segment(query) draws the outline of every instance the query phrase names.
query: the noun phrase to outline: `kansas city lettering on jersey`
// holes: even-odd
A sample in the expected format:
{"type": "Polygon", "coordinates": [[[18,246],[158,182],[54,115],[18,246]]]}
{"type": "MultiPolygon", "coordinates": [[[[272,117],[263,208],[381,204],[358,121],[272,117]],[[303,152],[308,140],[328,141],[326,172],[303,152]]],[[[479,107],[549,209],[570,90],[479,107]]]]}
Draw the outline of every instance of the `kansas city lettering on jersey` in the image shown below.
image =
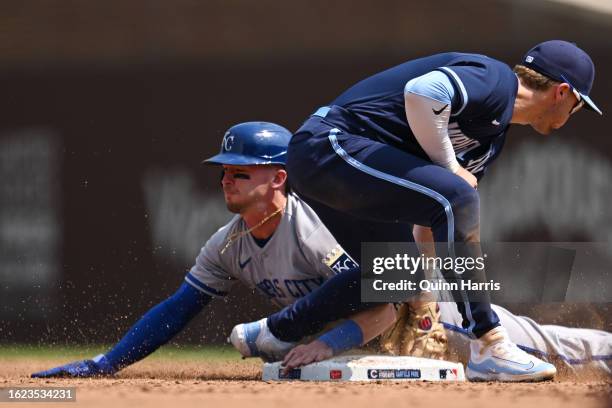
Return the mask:
{"type": "MultiPolygon", "coordinates": [[[[265,294],[270,300],[279,299],[297,299],[305,296],[312,292],[319,287],[325,282],[326,278],[321,276],[304,279],[264,279],[256,283],[257,288],[265,294]]],[[[358,264],[347,254],[338,243],[332,249],[321,261],[330,268],[336,274],[344,272],[354,268],[358,268],[358,264]]]]}
{"type": "Polygon", "coordinates": [[[456,157],[461,163],[462,167],[474,174],[478,173],[484,170],[490,158],[493,154],[494,149],[492,144],[486,153],[476,157],[470,157],[470,152],[481,146],[480,142],[465,135],[460,129],[457,122],[453,122],[448,124],[448,132],[456,157]]]}
{"type": "Polygon", "coordinates": [[[470,138],[463,134],[459,127],[457,122],[453,122],[448,124],[448,134],[452,144],[456,156],[461,159],[468,152],[480,146],[480,141],[470,138]]]}
{"type": "Polygon", "coordinates": [[[483,170],[486,166],[490,157],[492,156],[493,152],[493,146],[491,146],[489,150],[483,155],[477,158],[469,160],[464,167],[473,174],[475,174],[483,170]]]}
{"type": "Polygon", "coordinates": [[[275,279],[264,279],[255,285],[269,298],[278,298],[280,299],[290,297],[297,299],[302,297],[310,293],[319,287],[324,283],[325,278],[321,277],[315,277],[317,278],[302,279],[298,280],[294,279],[287,279],[283,280],[275,279]]]}

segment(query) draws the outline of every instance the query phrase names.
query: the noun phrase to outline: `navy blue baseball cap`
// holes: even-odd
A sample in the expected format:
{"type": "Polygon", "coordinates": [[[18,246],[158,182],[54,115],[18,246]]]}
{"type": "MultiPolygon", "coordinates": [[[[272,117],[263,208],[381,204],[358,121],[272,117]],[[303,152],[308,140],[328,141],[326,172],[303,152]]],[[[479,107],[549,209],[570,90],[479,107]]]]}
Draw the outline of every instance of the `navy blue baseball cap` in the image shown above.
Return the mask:
{"type": "Polygon", "coordinates": [[[216,155],[205,160],[201,163],[220,165],[285,165],[289,141],[292,135],[290,131],[283,127],[274,123],[268,122],[245,122],[233,126],[227,130],[222,140],[220,152],[216,155]]]}
{"type": "Polygon", "coordinates": [[[576,44],[560,40],[552,40],[538,44],[527,52],[523,59],[523,65],[536,71],[558,82],[566,83],[571,86],[579,100],[583,100],[588,108],[600,114],[601,116],[602,112],[588,96],[592,88],[595,74],[595,68],[593,62],[587,53],[578,47],[576,44]]]}

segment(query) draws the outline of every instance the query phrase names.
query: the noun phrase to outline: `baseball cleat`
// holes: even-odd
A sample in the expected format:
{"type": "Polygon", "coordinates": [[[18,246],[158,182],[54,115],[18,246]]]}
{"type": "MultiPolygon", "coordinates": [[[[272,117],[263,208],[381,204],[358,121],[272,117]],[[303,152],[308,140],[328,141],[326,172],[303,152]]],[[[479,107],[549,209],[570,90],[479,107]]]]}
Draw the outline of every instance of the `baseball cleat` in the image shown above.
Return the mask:
{"type": "Polygon", "coordinates": [[[267,362],[273,362],[282,360],[287,353],[296,345],[296,343],[286,342],[277,339],[269,330],[267,324],[267,317],[258,321],[236,325],[232,330],[229,340],[244,358],[251,357],[258,357],[267,362]]]}
{"type": "Polygon", "coordinates": [[[551,380],[557,372],[555,366],[527,353],[510,341],[504,328],[498,327],[485,334],[488,339],[473,340],[470,345],[471,354],[466,371],[467,378],[471,381],[530,382],[551,380]]]}

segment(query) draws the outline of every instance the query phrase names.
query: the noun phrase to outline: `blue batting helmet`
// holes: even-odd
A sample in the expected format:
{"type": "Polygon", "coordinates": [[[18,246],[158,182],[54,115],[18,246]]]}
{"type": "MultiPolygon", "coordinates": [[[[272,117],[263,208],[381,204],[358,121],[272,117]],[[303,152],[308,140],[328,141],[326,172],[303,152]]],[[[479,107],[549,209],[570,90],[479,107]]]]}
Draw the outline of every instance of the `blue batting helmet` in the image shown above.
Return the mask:
{"type": "Polygon", "coordinates": [[[288,144],[291,137],[291,132],[285,128],[276,124],[268,122],[246,122],[232,126],[225,134],[222,141],[220,153],[203,161],[203,163],[210,164],[245,165],[268,165],[272,164],[285,165],[287,153],[288,144]]]}

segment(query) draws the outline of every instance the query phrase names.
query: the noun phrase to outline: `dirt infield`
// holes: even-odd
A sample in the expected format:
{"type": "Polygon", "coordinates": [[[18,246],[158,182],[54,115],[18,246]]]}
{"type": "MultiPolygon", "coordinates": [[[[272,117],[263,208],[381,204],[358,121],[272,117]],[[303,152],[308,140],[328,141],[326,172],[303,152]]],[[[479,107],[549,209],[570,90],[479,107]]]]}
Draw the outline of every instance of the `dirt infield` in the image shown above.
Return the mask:
{"type": "MultiPolygon", "coordinates": [[[[66,362],[64,360],[38,359],[0,359],[0,387],[48,387],[71,386],[77,387],[77,406],[118,408],[139,406],[156,407],[232,407],[258,406],[304,408],[341,407],[362,408],[403,406],[418,407],[489,407],[500,408],[513,406],[546,408],[559,407],[609,407],[612,400],[612,382],[592,379],[586,382],[562,381],[534,384],[465,383],[450,384],[417,382],[344,383],[260,382],[261,365],[255,360],[233,362],[143,361],[121,372],[116,378],[75,380],[71,379],[36,380],[28,377],[31,372],[66,362]]],[[[75,407],[75,403],[37,403],[32,406],[75,407]]]]}

